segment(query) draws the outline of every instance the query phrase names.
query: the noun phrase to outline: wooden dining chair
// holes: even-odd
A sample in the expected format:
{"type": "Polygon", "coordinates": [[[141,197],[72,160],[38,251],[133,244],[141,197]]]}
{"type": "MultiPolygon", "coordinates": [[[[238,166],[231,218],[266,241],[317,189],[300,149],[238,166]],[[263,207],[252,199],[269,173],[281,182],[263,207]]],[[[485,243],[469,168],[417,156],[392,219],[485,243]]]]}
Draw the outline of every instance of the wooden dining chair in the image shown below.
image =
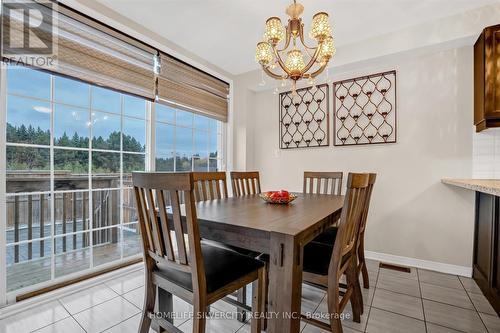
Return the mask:
{"type": "Polygon", "coordinates": [[[228,192],[225,172],[193,172],[194,190],[194,198],[196,202],[211,200],[217,199],[228,198],[228,192]]]}
{"type": "MultiPolygon", "coordinates": [[[[145,294],[144,307],[139,332],[144,333],[148,332],[152,321],[169,332],[181,332],[164,316],[155,316],[154,311],[158,287],[166,292],[177,296],[193,305],[193,333],[205,333],[207,306],[253,282],[253,291],[252,312],[262,313],[263,298],[264,264],[255,259],[233,251],[201,243],[195,207],[193,173],[155,173],[133,172],[132,177],[137,206],[145,264],[145,294]],[[180,199],[183,195],[185,218],[181,216],[180,199]],[[172,214],[167,213],[167,206],[171,207],[172,214]]],[[[261,332],[261,321],[254,315],[251,324],[251,333],[261,332]]]]}
{"type": "Polygon", "coordinates": [[[246,172],[234,172],[234,171],[230,173],[233,195],[237,197],[245,195],[257,194],[261,193],[260,180],[259,173],[258,171],[246,172]]]}
{"type": "MultiPolygon", "coordinates": [[[[196,202],[218,199],[228,198],[228,193],[226,177],[226,172],[193,172],[194,190],[194,198],[196,202]]],[[[221,247],[238,252],[238,253],[256,258],[260,254],[253,251],[216,242],[212,241],[206,241],[208,244],[221,247]]],[[[240,288],[235,294],[237,301],[242,304],[246,304],[247,299],[246,288],[240,288]]],[[[238,311],[237,318],[239,322],[246,322],[246,311],[238,311]]]]}
{"type": "Polygon", "coordinates": [[[343,176],[343,172],[318,172],[304,171],[303,188],[303,193],[329,194],[334,195],[341,195],[342,184],[343,176]]]}
{"type": "MultiPolygon", "coordinates": [[[[365,202],[361,223],[358,234],[357,257],[358,255],[358,276],[361,271],[363,279],[363,286],[365,289],[369,289],[369,279],[364,252],[364,238],[366,227],[368,214],[373,190],[374,185],[376,181],[377,173],[369,173],[369,183],[367,193],[367,199],[365,202]]],[[[333,227],[328,229],[313,240],[313,242],[318,242],[326,244],[332,244],[335,240],[338,231],[337,227],[333,227]]]]}
{"type": "Polygon", "coordinates": [[[335,333],[342,333],[342,319],[341,314],[349,301],[351,302],[354,321],[359,323],[362,311],[361,294],[357,272],[357,257],[356,253],[358,240],[358,234],[368,189],[369,175],[350,173],[347,182],[347,191],[339,223],[337,237],[331,245],[320,243],[311,242],[304,247],[303,268],[303,281],[324,287],[327,291],[327,301],[330,321],[329,325],[321,321],[303,316],[305,321],[319,327],[335,333]],[[347,283],[345,291],[341,292],[340,279],[345,273],[347,283]]]}

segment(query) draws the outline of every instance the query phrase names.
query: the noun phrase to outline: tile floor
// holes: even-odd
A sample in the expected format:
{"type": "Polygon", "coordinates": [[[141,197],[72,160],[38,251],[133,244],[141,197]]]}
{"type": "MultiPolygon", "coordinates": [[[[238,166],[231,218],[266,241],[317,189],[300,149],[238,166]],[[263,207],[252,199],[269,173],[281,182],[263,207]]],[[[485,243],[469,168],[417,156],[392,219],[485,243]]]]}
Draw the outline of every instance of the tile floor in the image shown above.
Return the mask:
{"type": "MultiPolygon", "coordinates": [[[[356,323],[349,319],[344,320],[344,333],[413,333],[500,332],[500,319],[495,313],[472,279],[465,278],[412,268],[410,273],[406,273],[378,268],[378,262],[368,261],[371,289],[363,290],[365,307],[361,323],[356,323]]],[[[138,327],[143,299],[143,270],[138,270],[105,283],[100,284],[63,297],[35,308],[0,320],[0,333],[12,333],[35,332],[40,333],[97,332],[136,333],[138,327]]],[[[302,312],[319,314],[327,310],[325,293],[318,289],[304,285],[303,290],[302,312]]],[[[250,332],[249,323],[241,324],[235,318],[209,319],[207,332],[220,333],[243,333],[250,332]]],[[[174,323],[184,332],[191,332],[191,322],[185,314],[189,313],[191,306],[179,299],[174,300],[174,309],[179,317],[174,323]]],[[[213,314],[220,318],[226,313],[232,314],[235,308],[223,302],[217,302],[212,307],[213,314]]],[[[302,323],[302,333],[316,333],[325,332],[315,327],[302,323]]],[[[350,311],[349,305],[345,312],[350,311]]]]}

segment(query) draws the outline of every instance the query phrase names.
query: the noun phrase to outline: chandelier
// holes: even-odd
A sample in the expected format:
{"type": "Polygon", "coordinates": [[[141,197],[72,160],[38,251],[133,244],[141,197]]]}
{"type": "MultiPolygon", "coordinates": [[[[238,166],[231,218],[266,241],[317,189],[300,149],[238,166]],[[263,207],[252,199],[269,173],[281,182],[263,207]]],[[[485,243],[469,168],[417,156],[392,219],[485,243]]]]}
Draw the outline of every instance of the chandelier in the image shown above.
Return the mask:
{"type": "Polygon", "coordinates": [[[324,71],[329,61],[335,54],[334,40],[328,14],[324,12],[320,12],[314,15],[309,33],[309,37],[317,42],[316,47],[309,47],[304,40],[304,25],[300,17],[304,10],[304,6],[295,2],[286,8],[286,13],[289,17],[288,24],[285,28],[278,17],[271,17],[266,21],[265,30],[263,41],[257,44],[255,58],[266,74],[275,79],[282,80],[282,85],[286,85],[286,80],[291,80],[292,84],[292,89],[295,93],[296,87],[296,82],[301,79],[308,79],[310,83],[314,83],[314,78],[324,71]],[[278,66],[282,69],[281,73],[276,73],[272,71],[278,66]],[[304,57],[305,53],[308,59],[306,64],[304,57]],[[284,45],[280,48],[280,42],[284,41],[284,45]],[[286,55],[286,59],[282,60],[284,55],[286,55]]]}

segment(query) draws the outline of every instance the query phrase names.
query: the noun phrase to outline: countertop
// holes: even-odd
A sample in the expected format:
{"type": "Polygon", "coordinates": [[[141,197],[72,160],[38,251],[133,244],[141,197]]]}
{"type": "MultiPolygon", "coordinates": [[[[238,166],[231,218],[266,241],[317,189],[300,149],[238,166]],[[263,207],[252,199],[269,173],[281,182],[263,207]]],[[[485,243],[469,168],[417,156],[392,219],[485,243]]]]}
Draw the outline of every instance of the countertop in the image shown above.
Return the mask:
{"type": "Polygon", "coordinates": [[[442,183],[459,187],[471,190],[485,193],[497,196],[500,196],[500,180],[496,179],[442,179],[442,183]]]}

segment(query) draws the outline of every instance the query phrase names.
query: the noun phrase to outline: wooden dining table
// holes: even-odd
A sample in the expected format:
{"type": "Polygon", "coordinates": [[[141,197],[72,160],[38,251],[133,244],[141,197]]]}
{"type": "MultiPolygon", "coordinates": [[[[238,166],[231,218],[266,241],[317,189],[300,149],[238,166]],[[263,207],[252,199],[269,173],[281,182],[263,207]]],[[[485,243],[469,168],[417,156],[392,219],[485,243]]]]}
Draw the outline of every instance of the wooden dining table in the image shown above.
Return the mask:
{"type": "Polygon", "coordinates": [[[300,316],[301,302],[303,250],[304,246],[327,228],[336,222],[340,216],[344,200],[344,196],[320,194],[305,194],[299,193],[294,201],[288,205],[270,204],[266,203],[257,195],[252,195],[205,201],[196,204],[196,210],[201,238],[255,251],[269,255],[269,281],[268,326],[267,333],[298,333],[300,329],[300,316]]]}

